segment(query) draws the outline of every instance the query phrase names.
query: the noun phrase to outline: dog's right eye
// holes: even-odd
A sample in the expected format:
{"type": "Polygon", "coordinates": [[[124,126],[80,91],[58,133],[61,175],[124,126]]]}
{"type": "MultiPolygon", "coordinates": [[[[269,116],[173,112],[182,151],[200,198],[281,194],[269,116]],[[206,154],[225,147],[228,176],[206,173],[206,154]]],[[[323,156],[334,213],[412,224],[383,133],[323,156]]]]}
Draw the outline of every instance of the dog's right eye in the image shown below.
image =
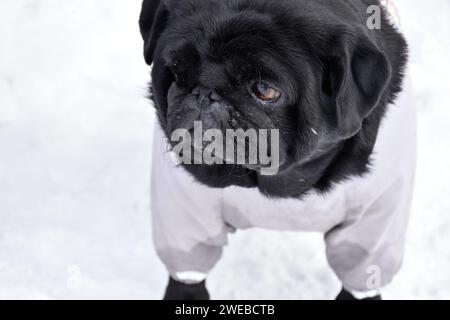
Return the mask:
{"type": "Polygon", "coordinates": [[[251,90],[254,96],[259,100],[266,103],[274,103],[278,101],[280,99],[281,95],[281,91],[264,82],[256,82],[252,85],[251,90]]]}

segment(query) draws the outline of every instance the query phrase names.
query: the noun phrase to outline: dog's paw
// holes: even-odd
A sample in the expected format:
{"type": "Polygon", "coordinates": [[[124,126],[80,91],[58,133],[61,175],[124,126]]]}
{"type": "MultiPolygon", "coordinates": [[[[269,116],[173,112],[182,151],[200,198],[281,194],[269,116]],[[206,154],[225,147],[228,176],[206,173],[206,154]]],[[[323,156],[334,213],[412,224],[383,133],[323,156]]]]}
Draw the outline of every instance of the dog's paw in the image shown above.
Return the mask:
{"type": "Polygon", "coordinates": [[[342,289],[342,290],[336,298],[335,300],[359,301],[366,300],[373,300],[377,301],[378,300],[382,300],[382,299],[381,295],[376,295],[368,297],[360,298],[355,297],[355,296],[346,290],[344,289],[342,289]]]}
{"type": "Polygon", "coordinates": [[[164,298],[164,300],[210,300],[210,296],[206,287],[206,281],[196,284],[187,284],[177,281],[172,278],[170,278],[166,291],[164,298]]]}

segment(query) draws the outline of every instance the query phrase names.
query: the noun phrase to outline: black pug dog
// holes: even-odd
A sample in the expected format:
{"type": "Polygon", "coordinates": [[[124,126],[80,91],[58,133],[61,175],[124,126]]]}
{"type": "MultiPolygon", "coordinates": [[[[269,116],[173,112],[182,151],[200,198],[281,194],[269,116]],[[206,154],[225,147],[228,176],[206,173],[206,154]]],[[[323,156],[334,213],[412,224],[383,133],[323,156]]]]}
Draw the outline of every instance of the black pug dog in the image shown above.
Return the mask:
{"type": "MultiPolygon", "coordinates": [[[[185,169],[201,183],[212,188],[225,188],[229,186],[257,188],[266,196],[280,198],[299,198],[311,190],[326,192],[335,185],[351,177],[364,175],[368,170],[379,127],[388,106],[402,89],[403,72],[407,61],[407,43],[399,32],[391,25],[384,11],[381,16],[383,28],[372,30],[367,27],[367,7],[381,4],[376,0],[144,0],[140,19],[140,30],[145,43],[144,54],[146,63],[153,66],[150,90],[157,112],[159,123],[169,140],[173,131],[179,128],[192,129],[195,121],[202,121],[204,129],[274,129],[280,129],[280,165],[278,174],[270,176],[263,175],[255,168],[230,164],[216,165],[183,165],[185,169]],[[230,175],[230,165],[235,174],[230,175]]],[[[166,298],[208,298],[203,285],[188,286],[171,279],[166,298]]],[[[350,293],[343,291],[339,298],[350,298],[350,293]]]]}

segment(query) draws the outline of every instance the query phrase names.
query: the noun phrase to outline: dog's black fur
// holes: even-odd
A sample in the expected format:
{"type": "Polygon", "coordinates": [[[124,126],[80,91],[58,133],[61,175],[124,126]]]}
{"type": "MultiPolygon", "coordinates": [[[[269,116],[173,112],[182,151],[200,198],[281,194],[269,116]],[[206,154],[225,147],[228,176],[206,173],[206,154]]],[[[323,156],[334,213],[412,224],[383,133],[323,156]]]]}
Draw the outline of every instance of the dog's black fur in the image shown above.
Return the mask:
{"type": "Polygon", "coordinates": [[[147,64],[153,64],[151,87],[159,121],[168,138],[174,128],[191,128],[194,120],[204,120],[209,127],[281,129],[281,166],[279,174],[272,176],[262,176],[257,172],[240,166],[224,165],[185,165],[186,169],[199,181],[211,187],[225,187],[231,185],[257,188],[267,196],[278,197],[300,197],[312,189],[325,192],[335,184],[353,176],[363,175],[370,170],[370,160],[380,124],[389,103],[393,102],[402,87],[403,72],[407,59],[407,45],[403,37],[391,24],[383,10],[381,29],[372,31],[366,26],[368,5],[380,5],[377,0],[144,0],[140,21],[140,26],[145,45],[144,53],[147,64]],[[283,93],[279,102],[266,104],[258,102],[248,90],[252,83],[261,80],[275,84],[283,93]],[[206,106],[203,94],[192,94],[196,87],[220,95],[217,109],[210,108],[217,99],[207,99],[206,106]],[[203,111],[206,107],[215,110],[213,116],[203,111]]]}

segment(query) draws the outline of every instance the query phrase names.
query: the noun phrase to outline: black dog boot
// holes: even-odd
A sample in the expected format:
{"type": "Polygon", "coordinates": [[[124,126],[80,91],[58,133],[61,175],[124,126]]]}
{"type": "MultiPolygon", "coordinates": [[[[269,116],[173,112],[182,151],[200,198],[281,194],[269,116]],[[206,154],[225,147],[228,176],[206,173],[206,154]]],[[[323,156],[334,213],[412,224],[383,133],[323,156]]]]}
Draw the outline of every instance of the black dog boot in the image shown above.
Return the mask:
{"type": "Polygon", "coordinates": [[[170,278],[166,291],[164,298],[164,300],[210,300],[210,296],[206,287],[206,281],[196,284],[187,284],[177,281],[172,278],[170,278]]]}
{"type": "Polygon", "coordinates": [[[342,290],[335,300],[340,300],[355,301],[372,300],[376,301],[378,300],[382,300],[382,298],[380,294],[367,297],[359,298],[356,297],[345,289],[342,289],[342,290]]]}

